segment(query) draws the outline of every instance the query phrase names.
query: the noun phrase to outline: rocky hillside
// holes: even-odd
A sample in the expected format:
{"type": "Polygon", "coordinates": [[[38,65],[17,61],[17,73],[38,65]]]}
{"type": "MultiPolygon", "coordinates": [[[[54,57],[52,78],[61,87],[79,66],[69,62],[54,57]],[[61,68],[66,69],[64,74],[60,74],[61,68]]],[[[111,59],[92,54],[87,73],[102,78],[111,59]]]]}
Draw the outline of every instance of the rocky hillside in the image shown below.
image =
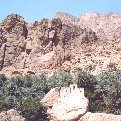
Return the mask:
{"type": "Polygon", "coordinates": [[[120,34],[121,32],[121,16],[119,14],[111,12],[111,13],[106,14],[92,13],[88,13],[81,15],[80,20],[78,24],[81,28],[88,28],[95,32],[96,32],[96,33],[100,39],[105,40],[112,40],[116,39],[121,36],[120,34]]]}
{"type": "Polygon", "coordinates": [[[16,14],[12,14],[8,16],[1,22],[0,27],[0,70],[5,73],[9,76],[17,74],[21,74],[32,73],[30,74],[38,73],[42,71],[46,71],[50,74],[58,69],[62,68],[66,71],[73,73],[74,68],[77,67],[87,68],[90,64],[95,67],[92,73],[100,73],[101,71],[106,69],[109,63],[116,63],[118,68],[121,68],[121,63],[120,65],[121,57],[121,48],[120,50],[121,44],[121,16],[117,14],[113,13],[106,14],[92,13],[87,13],[83,15],[79,19],[68,14],[59,12],[55,16],[52,20],[44,19],[40,21],[36,21],[33,23],[29,23],[24,20],[24,18],[16,14]]]}

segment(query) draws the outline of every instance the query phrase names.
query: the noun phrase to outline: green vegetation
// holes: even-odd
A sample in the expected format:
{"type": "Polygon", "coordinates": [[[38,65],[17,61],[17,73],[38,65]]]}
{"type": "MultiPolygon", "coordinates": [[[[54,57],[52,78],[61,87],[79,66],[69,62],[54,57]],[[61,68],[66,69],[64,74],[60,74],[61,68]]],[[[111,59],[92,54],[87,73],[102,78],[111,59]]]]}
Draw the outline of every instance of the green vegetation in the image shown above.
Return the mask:
{"type": "MultiPolygon", "coordinates": [[[[117,114],[121,114],[121,71],[120,71],[116,69],[112,71],[110,71],[104,72],[99,75],[92,75],[89,71],[87,72],[79,68],[75,69],[75,75],[74,77],[70,74],[66,72],[62,71],[57,72],[55,73],[50,77],[49,77],[44,73],[37,75],[32,76],[30,75],[13,77],[8,79],[9,78],[6,78],[4,74],[0,74],[0,112],[6,110],[13,108],[19,111],[21,111],[21,115],[27,119],[27,121],[37,121],[41,120],[45,121],[49,121],[49,120],[46,113],[46,107],[40,104],[40,101],[51,88],[58,87],[67,86],[71,83],[77,83],[79,87],[83,87],[85,90],[85,95],[89,100],[89,110],[92,112],[103,112],[117,114]]],[[[113,64],[108,67],[113,68],[116,66],[113,64]]]]}
{"type": "Polygon", "coordinates": [[[100,97],[105,105],[103,108],[105,108],[102,110],[105,110],[107,112],[117,114],[121,114],[121,71],[120,71],[116,70],[118,71],[109,72],[105,72],[99,75],[98,78],[98,84],[96,86],[96,91],[95,91],[100,97]]]}
{"type": "Polygon", "coordinates": [[[41,119],[49,120],[48,119],[46,113],[46,107],[40,105],[40,101],[47,92],[50,89],[48,89],[46,81],[47,81],[47,78],[45,74],[41,74],[36,76],[33,76],[27,75],[23,77],[19,76],[20,77],[15,77],[8,79],[6,78],[4,74],[1,74],[0,77],[0,112],[4,110],[8,110],[12,108],[16,108],[15,109],[22,112],[20,113],[29,121],[38,121],[41,119]]]}

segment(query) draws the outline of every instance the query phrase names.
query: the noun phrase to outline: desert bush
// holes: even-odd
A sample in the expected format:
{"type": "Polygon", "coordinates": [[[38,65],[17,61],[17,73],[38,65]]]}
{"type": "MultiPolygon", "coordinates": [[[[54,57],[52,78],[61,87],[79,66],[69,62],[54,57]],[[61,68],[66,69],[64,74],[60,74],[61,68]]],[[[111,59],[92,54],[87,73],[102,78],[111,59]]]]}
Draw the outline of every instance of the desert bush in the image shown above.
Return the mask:
{"type": "Polygon", "coordinates": [[[48,78],[46,74],[45,73],[41,73],[41,74],[34,77],[34,79],[33,84],[36,89],[36,90],[41,89],[42,93],[43,91],[45,96],[46,92],[47,94],[50,89],[48,85],[48,78]]]}
{"type": "Polygon", "coordinates": [[[96,76],[95,76],[88,72],[84,71],[80,68],[76,68],[78,69],[75,69],[75,81],[78,85],[78,87],[83,87],[87,93],[88,91],[89,93],[88,94],[86,93],[84,94],[87,95],[91,92],[94,92],[95,88],[96,83],[97,84],[96,76]]]}

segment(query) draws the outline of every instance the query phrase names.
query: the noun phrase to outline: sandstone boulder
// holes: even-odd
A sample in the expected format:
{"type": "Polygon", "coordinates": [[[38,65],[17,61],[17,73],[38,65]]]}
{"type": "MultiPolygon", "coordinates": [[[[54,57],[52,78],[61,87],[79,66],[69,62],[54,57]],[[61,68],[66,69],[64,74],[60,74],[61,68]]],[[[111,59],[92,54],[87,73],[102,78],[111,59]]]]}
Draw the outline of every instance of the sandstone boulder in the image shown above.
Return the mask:
{"type": "Polygon", "coordinates": [[[84,91],[83,87],[82,89],[77,88],[77,85],[70,85],[70,87],[66,87],[66,88],[63,87],[59,88],[55,88],[50,91],[41,101],[44,105],[48,107],[47,113],[49,114],[51,120],[56,121],[76,121],[88,111],[88,102],[87,97],[86,99],[84,95],[84,91]]]}

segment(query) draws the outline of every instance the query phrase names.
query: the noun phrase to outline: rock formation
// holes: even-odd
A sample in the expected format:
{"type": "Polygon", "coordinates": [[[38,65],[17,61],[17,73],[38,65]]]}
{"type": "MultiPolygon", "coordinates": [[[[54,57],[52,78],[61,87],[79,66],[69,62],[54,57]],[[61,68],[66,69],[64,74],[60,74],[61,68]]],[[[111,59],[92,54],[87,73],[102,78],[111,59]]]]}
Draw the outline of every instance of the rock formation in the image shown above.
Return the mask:
{"type": "Polygon", "coordinates": [[[24,25],[25,25],[25,21],[24,20],[21,16],[14,14],[10,15],[12,16],[6,16],[8,17],[4,20],[3,21],[0,26],[0,31],[1,37],[0,41],[1,45],[0,52],[0,70],[5,69],[3,68],[8,68],[12,66],[17,69],[17,68],[21,68],[23,66],[20,64],[23,59],[23,53],[25,50],[25,41],[27,34],[25,37],[25,32],[24,32],[26,28],[24,25]]]}
{"type": "Polygon", "coordinates": [[[91,65],[95,67],[92,73],[99,73],[103,70],[106,70],[109,63],[117,63],[117,68],[121,68],[121,62],[120,64],[121,59],[120,54],[121,56],[121,23],[121,16],[115,13],[104,14],[94,13],[88,13],[81,15],[80,19],[66,13],[58,12],[52,20],[44,19],[40,21],[36,21],[33,23],[27,23],[20,15],[14,14],[8,16],[1,22],[0,27],[0,67],[1,73],[4,73],[10,76],[17,74],[25,74],[29,72],[38,73],[42,71],[46,71],[50,74],[59,69],[62,68],[67,71],[72,73],[75,67],[87,68],[87,66],[91,65]]]}
{"type": "Polygon", "coordinates": [[[94,113],[88,112],[82,117],[81,117],[79,121],[121,121],[121,115],[117,115],[102,113],[94,113]]]}
{"type": "Polygon", "coordinates": [[[66,87],[66,88],[63,87],[59,88],[55,88],[51,90],[50,91],[41,101],[44,105],[48,107],[47,113],[49,114],[51,120],[56,121],[76,121],[88,111],[88,101],[86,97],[84,95],[84,91],[83,87],[82,89],[77,88],[77,85],[70,85],[70,87],[66,87]]]}
{"type": "MultiPolygon", "coordinates": [[[[90,30],[84,30],[77,26],[73,24],[66,23],[66,24],[62,21],[64,20],[56,17],[60,17],[64,15],[59,16],[59,14],[53,19],[52,20],[44,19],[31,24],[30,23],[26,23],[22,17],[16,14],[11,14],[13,15],[9,15],[6,19],[2,21],[0,28],[1,32],[0,45],[0,67],[1,71],[10,75],[20,74],[19,73],[19,72],[24,74],[28,72],[29,71],[33,71],[33,73],[36,73],[41,71],[45,71],[52,72],[61,67],[64,62],[69,61],[75,56],[75,49],[77,48],[79,49],[82,45],[86,47],[87,47],[87,43],[89,45],[91,45],[98,40],[95,34],[90,30]]],[[[70,15],[70,16],[66,20],[70,19],[70,23],[72,18],[72,20],[77,22],[78,19],[74,18],[70,15]]]]}
{"type": "MultiPolygon", "coordinates": [[[[16,14],[12,14],[6,17],[0,24],[0,73],[4,73],[8,76],[21,75],[28,74],[26,73],[35,74],[45,70],[49,74],[50,74],[59,69],[62,68],[66,71],[73,73],[74,67],[80,67],[87,70],[89,66],[94,67],[91,73],[97,74],[107,69],[107,65],[110,63],[116,63],[117,68],[121,69],[121,16],[115,13],[104,14],[94,13],[88,13],[81,15],[80,19],[71,15],[64,13],[58,12],[52,20],[47,19],[43,19],[40,21],[36,21],[33,23],[27,23],[22,16],[16,14]]],[[[74,95],[69,92],[71,88],[63,89],[56,88],[51,90],[42,101],[46,105],[49,107],[50,117],[54,120],[68,120],[72,121],[76,119],[85,120],[88,118],[93,120],[93,116],[99,118],[101,121],[106,120],[120,120],[120,116],[117,115],[118,119],[113,115],[103,114],[104,120],[101,115],[97,113],[95,114],[87,112],[88,103],[87,99],[83,96],[79,96],[80,92],[74,95]],[[67,101],[77,99],[77,101],[72,107],[72,102],[67,101]],[[62,95],[64,93],[61,91],[68,91],[62,95]]]]}
{"type": "Polygon", "coordinates": [[[75,85],[70,85],[70,87],[53,88],[53,89],[49,91],[46,95],[41,101],[41,103],[48,107],[47,113],[48,113],[50,120],[55,121],[121,121],[121,115],[108,114],[104,113],[94,113],[88,112],[88,103],[89,103],[87,98],[85,98],[84,93],[84,89],[82,88],[77,88],[77,85],[73,84],[75,85]]]}
{"type": "Polygon", "coordinates": [[[60,18],[61,20],[62,22],[63,20],[63,24],[70,25],[68,24],[77,25],[78,21],[79,23],[79,18],[78,18],[67,13],[59,12],[55,14],[57,15],[54,16],[54,18],[60,18]]]}
{"type": "Polygon", "coordinates": [[[86,13],[82,15],[81,14],[80,21],[79,20],[78,25],[82,28],[89,28],[93,31],[96,32],[97,35],[105,41],[108,40],[113,40],[116,33],[118,35],[121,32],[115,33],[119,30],[120,30],[121,24],[121,16],[119,14],[111,12],[111,13],[106,14],[94,13],[86,13]],[[105,38],[106,40],[103,39],[105,38]]]}

